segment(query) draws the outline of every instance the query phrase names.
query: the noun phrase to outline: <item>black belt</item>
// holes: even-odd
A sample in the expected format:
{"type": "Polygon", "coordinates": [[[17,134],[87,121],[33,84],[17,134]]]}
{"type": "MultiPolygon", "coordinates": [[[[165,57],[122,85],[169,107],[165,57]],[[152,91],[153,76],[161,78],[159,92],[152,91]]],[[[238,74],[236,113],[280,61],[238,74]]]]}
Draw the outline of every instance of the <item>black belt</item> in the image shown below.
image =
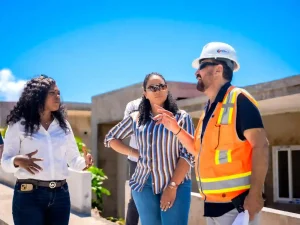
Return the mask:
{"type": "Polygon", "coordinates": [[[36,186],[43,187],[48,187],[52,189],[56,188],[61,187],[68,182],[65,181],[67,180],[53,181],[45,181],[30,179],[17,179],[17,183],[26,184],[32,184],[36,186]]]}

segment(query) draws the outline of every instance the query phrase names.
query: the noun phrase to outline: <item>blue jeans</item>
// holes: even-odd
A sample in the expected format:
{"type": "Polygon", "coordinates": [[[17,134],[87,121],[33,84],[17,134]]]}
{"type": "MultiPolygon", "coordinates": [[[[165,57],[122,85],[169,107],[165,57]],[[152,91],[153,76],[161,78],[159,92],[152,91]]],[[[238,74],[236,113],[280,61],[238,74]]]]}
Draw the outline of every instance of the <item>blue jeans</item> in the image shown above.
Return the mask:
{"type": "Polygon", "coordinates": [[[191,181],[186,181],[178,187],[175,201],[172,207],[166,211],[161,211],[160,204],[161,194],[154,194],[152,187],[152,179],[150,175],[143,188],[143,191],[139,192],[132,190],[132,195],[136,204],[140,217],[142,225],[188,225],[188,218],[191,200],[191,181]]]}
{"type": "Polygon", "coordinates": [[[27,192],[20,192],[20,185],[22,184],[17,183],[14,190],[13,203],[12,207],[14,224],[17,225],[68,225],[69,221],[70,213],[70,197],[67,183],[61,187],[51,189],[47,187],[39,187],[35,188],[31,191],[27,192]]]}

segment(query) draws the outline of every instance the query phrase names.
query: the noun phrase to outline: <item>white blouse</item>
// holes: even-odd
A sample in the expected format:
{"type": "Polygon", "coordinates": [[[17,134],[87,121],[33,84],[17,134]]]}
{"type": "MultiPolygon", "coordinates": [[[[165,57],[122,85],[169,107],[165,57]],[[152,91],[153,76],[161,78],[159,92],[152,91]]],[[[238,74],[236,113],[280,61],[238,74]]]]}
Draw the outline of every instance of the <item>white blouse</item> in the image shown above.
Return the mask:
{"type": "Polygon", "coordinates": [[[75,170],[81,171],[86,167],[85,160],[80,154],[70,125],[67,121],[67,125],[69,129],[67,133],[59,126],[59,122],[54,118],[47,131],[43,126],[40,126],[39,130],[31,136],[25,136],[25,128],[21,121],[9,126],[8,127],[5,137],[4,149],[2,159],[1,161],[3,170],[9,173],[14,173],[18,179],[34,179],[47,181],[54,180],[62,180],[67,178],[68,174],[68,166],[75,170]],[[38,150],[37,154],[31,156],[34,158],[41,158],[44,160],[35,162],[37,164],[43,169],[34,175],[22,168],[15,167],[13,162],[15,157],[18,155],[24,155],[34,151],[38,150]]]}

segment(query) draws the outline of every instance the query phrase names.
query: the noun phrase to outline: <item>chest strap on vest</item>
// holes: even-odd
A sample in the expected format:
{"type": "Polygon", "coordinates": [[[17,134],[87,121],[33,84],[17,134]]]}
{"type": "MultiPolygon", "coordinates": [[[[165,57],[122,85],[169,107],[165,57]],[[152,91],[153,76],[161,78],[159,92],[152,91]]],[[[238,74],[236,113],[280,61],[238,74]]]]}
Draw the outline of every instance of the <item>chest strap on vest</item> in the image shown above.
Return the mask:
{"type": "Polygon", "coordinates": [[[217,124],[220,125],[222,124],[225,125],[231,124],[232,122],[233,113],[234,105],[236,102],[237,98],[237,94],[242,93],[256,106],[258,106],[257,102],[246,90],[239,88],[232,88],[232,90],[229,90],[229,92],[224,99],[222,103],[222,107],[218,118],[217,124]]]}
{"type": "Polygon", "coordinates": [[[237,90],[238,89],[234,88],[228,93],[230,94],[227,94],[222,103],[222,107],[219,115],[217,124],[219,125],[222,124],[227,125],[232,123],[232,117],[233,113],[234,105],[236,101],[237,90]]]}

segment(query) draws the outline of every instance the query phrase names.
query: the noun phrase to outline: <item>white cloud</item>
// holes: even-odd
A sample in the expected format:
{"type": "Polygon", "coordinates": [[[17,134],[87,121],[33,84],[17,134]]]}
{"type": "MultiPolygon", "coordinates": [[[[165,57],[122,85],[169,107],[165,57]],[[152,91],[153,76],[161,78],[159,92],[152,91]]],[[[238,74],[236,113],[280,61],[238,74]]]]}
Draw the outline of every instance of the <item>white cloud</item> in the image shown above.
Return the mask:
{"type": "Polygon", "coordinates": [[[25,80],[17,80],[10,70],[8,69],[4,69],[0,70],[0,99],[4,99],[6,101],[16,101],[18,100],[26,82],[25,80]]]}

